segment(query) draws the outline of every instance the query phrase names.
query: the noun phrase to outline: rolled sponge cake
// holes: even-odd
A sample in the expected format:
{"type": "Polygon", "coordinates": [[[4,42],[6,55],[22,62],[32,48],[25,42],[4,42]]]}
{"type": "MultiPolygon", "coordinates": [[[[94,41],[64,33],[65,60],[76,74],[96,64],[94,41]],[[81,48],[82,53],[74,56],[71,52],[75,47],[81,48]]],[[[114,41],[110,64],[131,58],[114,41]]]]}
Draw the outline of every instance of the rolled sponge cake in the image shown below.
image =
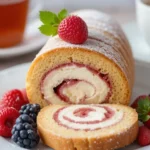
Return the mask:
{"type": "Polygon", "coordinates": [[[112,150],[120,148],[130,144],[136,139],[138,132],[138,117],[136,111],[128,106],[116,104],[103,104],[85,105],[51,105],[46,107],[42,109],[38,115],[37,120],[37,124],[39,133],[42,140],[46,145],[56,150],[112,150]]]}
{"type": "Polygon", "coordinates": [[[130,46],[121,28],[116,21],[109,16],[105,14],[95,10],[81,10],[74,12],[74,14],[80,16],[86,23],[88,27],[88,32],[89,32],[87,41],[85,43],[78,45],[68,43],[59,38],[59,36],[50,37],[45,45],[33,61],[28,72],[26,82],[26,86],[27,94],[31,103],[38,103],[43,107],[49,104],[58,104],[62,105],[69,104],[89,104],[110,103],[123,104],[127,105],[129,102],[132,90],[134,78],[134,63],[130,46]]]}

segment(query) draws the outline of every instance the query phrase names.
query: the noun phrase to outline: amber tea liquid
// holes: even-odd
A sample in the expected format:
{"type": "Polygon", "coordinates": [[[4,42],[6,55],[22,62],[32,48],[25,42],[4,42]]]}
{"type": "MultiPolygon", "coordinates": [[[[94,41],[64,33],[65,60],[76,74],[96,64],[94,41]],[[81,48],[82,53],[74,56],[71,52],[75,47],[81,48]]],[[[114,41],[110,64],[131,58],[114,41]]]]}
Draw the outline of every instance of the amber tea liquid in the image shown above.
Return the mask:
{"type": "Polygon", "coordinates": [[[5,47],[7,47],[15,45],[21,42],[22,41],[25,27],[27,18],[27,14],[28,10],[29,0],[0,0],[0,48],[5,47]]]}

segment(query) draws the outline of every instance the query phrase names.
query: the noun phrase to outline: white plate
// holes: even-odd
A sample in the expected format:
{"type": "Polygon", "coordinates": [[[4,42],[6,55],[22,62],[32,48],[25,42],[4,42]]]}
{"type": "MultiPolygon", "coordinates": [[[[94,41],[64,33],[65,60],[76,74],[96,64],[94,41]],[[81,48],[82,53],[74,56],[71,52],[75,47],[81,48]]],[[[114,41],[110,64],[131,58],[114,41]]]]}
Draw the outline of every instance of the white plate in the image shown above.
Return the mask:
{"type": "Polygon", "coordinates": [[[39,30],[38,29],[39,25],[40,26],[41,23],[38,18],[37,20],[36,20],[31,23],[27,25],[23,41],[18,45],[8,48],[0,48],[0,58],[7,58],[21,55],[29,53],[39,49],[40,48],[44,45],[47,39],[47,37],[41,34],[39,30]]]}
{"type": "Polygon", "coordinates": [[[144,38],[141,34],[138,27],[137,26],[136,21],[132,21],[134,22],[130,22],[124,25],[123,24],[123,28],[127,36],[132,47],[133,52],[134,56],[135,59],[138,60],[143,61],[150,62],[150,45],[147,44],[144,38]]]}
{"type": "MultiPolygon", "coordinates": [[[[16,88],[24,88],[25,86],[25,77],[30,64],[28,63],[26,64],[19,65],[15,67],[13,67],[11,68],[0,72],[0,97],[1,97],[3,93],[11,89],[16,88]]],[[[150,82],[149,78],[150,74],[150,66],[147,64],[137,62],[136,65],[136,75],[135,84],[133,92],[132,100],[136,98],[135,97],[141,94],[146,94],[150,93],[150,82]]],[[[0,144],[1,150],[10,150],[8,149],[15,150],[24,150],[24,149],[17,146],[10,140],[0,137],[0,144]]],[[[150,146],[145,147],[141,148],[135,143],[126,147],[119,150],[134,150],[138,148],[140,148],[137,150],[149,150],[150,148],[150,146]]],[[[36,149],[34,150],[53,150],[49,148],[40,143],[36,149]]]]}

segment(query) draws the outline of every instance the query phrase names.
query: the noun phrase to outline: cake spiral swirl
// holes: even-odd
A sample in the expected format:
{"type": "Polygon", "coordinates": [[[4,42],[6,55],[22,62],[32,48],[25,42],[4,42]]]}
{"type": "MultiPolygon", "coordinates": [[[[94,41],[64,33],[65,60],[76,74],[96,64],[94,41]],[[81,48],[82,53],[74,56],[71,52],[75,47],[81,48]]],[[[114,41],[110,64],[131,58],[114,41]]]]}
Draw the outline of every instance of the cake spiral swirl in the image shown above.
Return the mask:
{"type": "Polygon", "coordinates": [[[121,111],[117,111],[116,109],[104,106],[97,106],[91,105],[87,106],[85,105],[81,105],[75,106],[77,105],[71,105],[73,106],[64,107],[58,110],[54,115],[54,119],[58,124],[63,126],[67,128],[75,129],[76,130],[87,130],[85,131],[91,130],[95,130],[111,126],[119,122],[123,117],[123,112],[121,111]]]}

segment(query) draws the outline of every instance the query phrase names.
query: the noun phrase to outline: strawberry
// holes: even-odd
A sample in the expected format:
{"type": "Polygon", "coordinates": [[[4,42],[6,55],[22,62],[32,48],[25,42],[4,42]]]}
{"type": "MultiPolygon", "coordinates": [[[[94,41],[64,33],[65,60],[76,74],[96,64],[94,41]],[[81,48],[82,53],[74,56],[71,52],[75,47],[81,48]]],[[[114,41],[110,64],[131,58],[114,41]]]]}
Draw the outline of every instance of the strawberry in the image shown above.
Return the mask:
{"type": "Polygon", "coordinates": [[[135,107],[138,114],[139,121],[143,122],[145,126],[149,128],[150,130],[150,98],[147,96],[142,96],[142,98],[138,97],[137,100],[137,104],[135,103],[137,106],[135,107]]]}
{"type": "MultiPolygon", "coordinates": [[[[140,97],[139,95],[131,105],[131,107],[136,109],[138,107],[138,103],[140,100],[144,100],[147,96],[148,97],[150,98],[150,96],[145,95],[141,95],[140,97]]],[[[150,100],[150,99],[149,98],[149,100],[150,100]]]]}
{"type": "Polygon", "coordinates": [[[58,28],[58,34],[60,38],[67,42],[74,44],[81,44],[83,43],[87,40],[88,36],[88,31],[86,23],[79,17],[77,16],[68,16],[68,17],[61,21],[58,28]]]}
{"type": "Polygon", "coordinates": [[[139,131],[138,138],[137,137],[139,145],[144,146],[149,145],[150,143],[150,129],[146,128],[148,127],[143,126],[139,127],[139,131]]]}
{"type": "Polygon", "coordinates": [[[39,29],[41,32],[43,34],[47,36],[54,36],[58,34],[61,39],[67,42],[74,44],[81,44],[85,42],[87,40],[88,36],[88,29],[86,23],[80,17],[72,15],[73,16],[68,16],[68,12],[66,9],[62,9],[58,14],[52,13],[54,12],[44,11],[40,11],[40,19],[43,24],[39,27],[39,29]]]}
{"type": "Polygon", "coordinates": [[[12,107],[18,110],[20,110],[21,106],[25,104],[27,104],[27,103],[24,99],[24,97],[21,91],[17,89],[16,89],[9,91],[6,93],[5,94],[2,98],[2,104],[8,107],[12,107]]]}
{"type": "Polygon", "coordinates": [[[148,119],[148,120],[144,122],[144,125],[150,129],[150,119],[148,119]]]}
{"type": "Polygon", "coordinates": [[[7,107],[0,110],[0,136],[9,137],[11,137],[12,134],[11,133],[12,128],[15,123],[16,120],[19,116],[19,112],[15,109],[11,107],[7,107]]]}

